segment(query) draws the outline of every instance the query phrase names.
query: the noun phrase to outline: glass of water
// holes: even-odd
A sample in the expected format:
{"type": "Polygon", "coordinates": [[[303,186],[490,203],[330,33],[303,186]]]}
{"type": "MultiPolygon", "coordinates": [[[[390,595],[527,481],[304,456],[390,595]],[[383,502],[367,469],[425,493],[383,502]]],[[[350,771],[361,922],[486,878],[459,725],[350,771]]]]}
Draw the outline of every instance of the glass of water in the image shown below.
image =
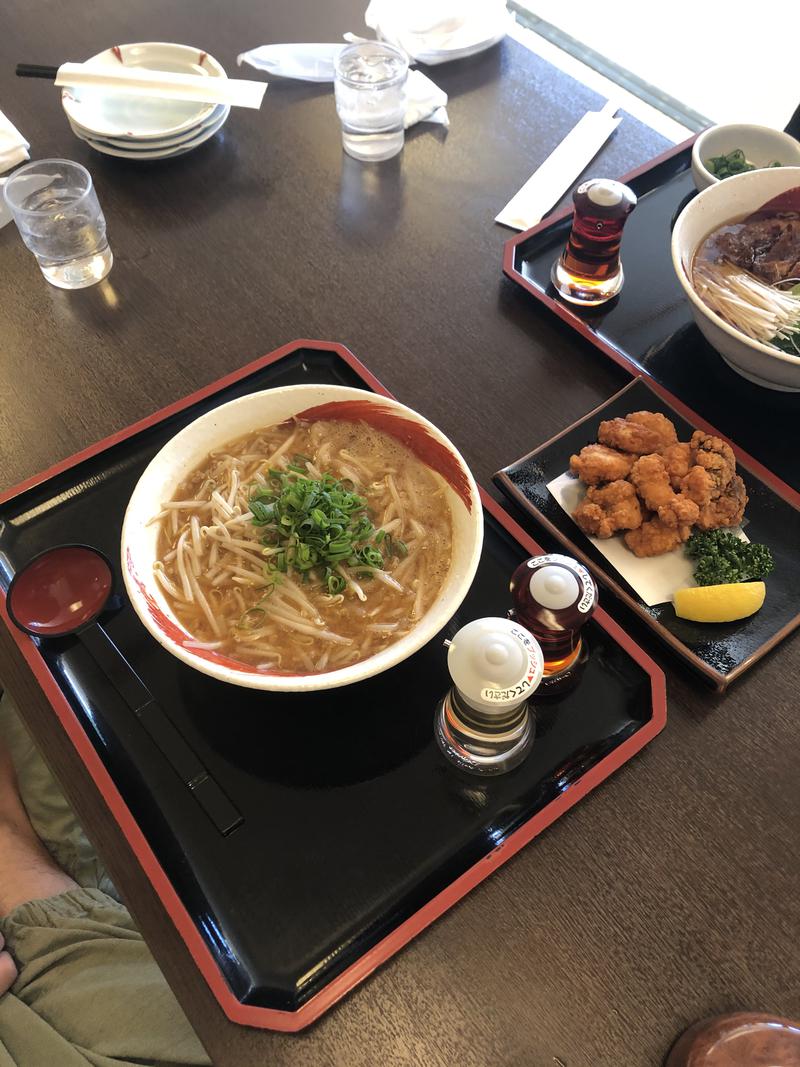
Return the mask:
{"type": "Polygon", "coordinates": [[[106,235],[106,225],[89,172],[80,164],[68,160],[52,159],[31,162],[16,170],[6,181],[3,192],[6,203],[13,215],[23,242],[33,252],[46,279],[55,286],[66,289],[79,289],[95,284],[105,277],[111,269],[113,258],[106,235]]]}
{"type": "Polygon", "coordinates": [[[404,142],[404,123],[406,103],[405,87],[408,74],[408,61],[403,52],[383,42],[374,41],[355,44],[343,48],[335,62],[335,90],[336,108],[341,122],[344,150],[354,158],[366,161],[381,161],[393,157],[402,150],[404,142]]]}

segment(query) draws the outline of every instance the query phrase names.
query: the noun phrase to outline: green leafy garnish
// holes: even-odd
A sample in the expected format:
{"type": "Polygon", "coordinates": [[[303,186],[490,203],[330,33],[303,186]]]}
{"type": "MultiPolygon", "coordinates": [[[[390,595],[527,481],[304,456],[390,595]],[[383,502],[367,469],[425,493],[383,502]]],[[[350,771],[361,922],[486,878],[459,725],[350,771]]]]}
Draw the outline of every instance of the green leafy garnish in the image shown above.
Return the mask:
{"type": "Polygon", "coordinates": [[[696,561],[694,576],[696,583],[701,586],[723,584],[763,579],[775,566],[771,551],[764,545],[745,542],[727,530],[717,529],[712,531],[694,532],[686,543],[686,554],[696,561]]]}
{"type": "MultiPolygon", "coordinates": [[[[299,572],[305,580],[315,571],[331,596],[343,592],[347,583],[336,569],[340,564],[355,568],[359,575],[369,578],[375,570],[384,569],[387,558],[408,554],[405,544],[375,529],[367,511],[367,501],[357,493],[351,481],[324,474],[319,480],[302,475],[300,464],[288,464],[288,472],[271,468],[269,485],[254,487],[249,502],[253,525],[263,528],[262,543],[278,551],[273,553],[267,565],[272,570],[285,574],[290,568],[299,572]]],[[[294,459],[307,461],[307,457],[297,455],[294,459]]]]}
{"type": "MultiPolygon", "coordinates": [[[[772,338],[769,342],[781,351],[794,356],[800,356],[800,317],[794,325],[790,325],[786,327],[772,338]]],[[[800,297],[800,283],[793,285],[788,291],[791,295],[800,297]]]]}
{"type": "Polygon", "coordinates": [[[703,161],[707,170],[717,178],[722,179],[740,173],[755,170],[755,166],[746,160],[744,152],[737,148],[724,155],[709,158],[703,161]]]}
{"type": "Polygon", "coordinates": [[[771,161],[759,168],[747,160],[742,149],[736,148],[727,154],[715,157],[711,157],[703,161],[704,165],[709,172],[719,179],[723,179],[737,174],[760,169],[768,169],[782,166],[781,162],[777,160],[771,161]]]}
{"type": "Polygon", "coordinates": [[[781,351],[794,356],[800,356],[800,329],[794,331],[777,335],[771,339],[769,343],[773,345],[781,351]]]}

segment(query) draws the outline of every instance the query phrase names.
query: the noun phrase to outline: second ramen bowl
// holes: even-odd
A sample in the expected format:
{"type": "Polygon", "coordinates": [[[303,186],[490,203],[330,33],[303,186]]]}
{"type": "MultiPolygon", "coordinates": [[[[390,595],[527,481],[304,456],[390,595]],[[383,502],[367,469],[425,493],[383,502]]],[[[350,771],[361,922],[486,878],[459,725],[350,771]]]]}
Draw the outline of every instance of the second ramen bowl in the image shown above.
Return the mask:
{"type": "Polygon", "coordinates": [[[372,677],[405,660],[434,637],[453,616],[469,590],[479,562],[483,538],[483,512],[478,488],[463,458],[449,440],[429,421],[397,401],[358,389],[328,385],[296,385],[267,390],[231,401],[198,418],[172,438],[151,461],[134,489],[124,519],[121,541],[122,574],[133,608],[148,631],[164,648],[189,666],[222,681],[250,688],[288,692],[306,692],[344,686],[372,677]],[[441,477],[444,486],[443,501],[451,514],[453,537],[451,566],[439,596],[413,629],[401,639],[363,661],[339,669],[313,674],[273,674],[207,649],[187,648],[183,643],[192,639],[172,610],[153,572],[160,524],[149,522],[160,512],[162,501],[169,501],[188,474],[203,463],[210,453],[253,431],[269,427],[324,405],[326,418],[363,420],[396,437],[441,477]]]}

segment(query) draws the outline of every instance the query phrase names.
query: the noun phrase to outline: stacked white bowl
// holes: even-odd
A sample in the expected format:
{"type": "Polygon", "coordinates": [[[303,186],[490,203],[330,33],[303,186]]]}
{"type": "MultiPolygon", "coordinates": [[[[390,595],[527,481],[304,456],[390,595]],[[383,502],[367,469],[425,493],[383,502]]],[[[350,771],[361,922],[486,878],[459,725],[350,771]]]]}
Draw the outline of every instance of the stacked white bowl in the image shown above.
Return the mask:
{"type": "MultiPolygon", "coordinates": [[[[74,133],[97,151],[107,155],[136,160],[156,160],[181,155],[194,149],[214,135],[228,119],[231,106],[116,94],[102,90],[66,88],[62,92],[62,105],[74,133]]],[[[151,42],[115,46],[93,56],[87,63],[98,67],[118,65],[225,78],[226,72],[213,56],[194,47],[170,43],[151,42]]]]}

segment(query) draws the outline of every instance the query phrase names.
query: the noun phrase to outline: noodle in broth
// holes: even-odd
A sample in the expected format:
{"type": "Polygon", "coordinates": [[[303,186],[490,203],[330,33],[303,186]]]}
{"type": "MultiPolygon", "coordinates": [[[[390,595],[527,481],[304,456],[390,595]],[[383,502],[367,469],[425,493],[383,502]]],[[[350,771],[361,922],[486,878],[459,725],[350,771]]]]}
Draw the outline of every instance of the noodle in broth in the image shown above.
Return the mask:
{"type": "Polygon", "coordinates": [[[296,674],[336,670],[368,658],[410,632],[438,597],[450,567],[452,528],[442,479],[391,436],[363,423],[335,420],[307,423],[292,421],[250,434],[211,454],[180,486],[174,500],[161,504],[158,558],[153,570],[177,618],[192,636],[183,643],[188,648],[206,647],[265,671],[296,674]],[[282,487],[334,484],[338,490],[361,497],[365,506],[354,511],[362,529],[375,527],[364,544],[371,550],[303,570],[293,564],[272,524],[255,524],[264,517],[259,499],[272,500],[282,487]]]}

